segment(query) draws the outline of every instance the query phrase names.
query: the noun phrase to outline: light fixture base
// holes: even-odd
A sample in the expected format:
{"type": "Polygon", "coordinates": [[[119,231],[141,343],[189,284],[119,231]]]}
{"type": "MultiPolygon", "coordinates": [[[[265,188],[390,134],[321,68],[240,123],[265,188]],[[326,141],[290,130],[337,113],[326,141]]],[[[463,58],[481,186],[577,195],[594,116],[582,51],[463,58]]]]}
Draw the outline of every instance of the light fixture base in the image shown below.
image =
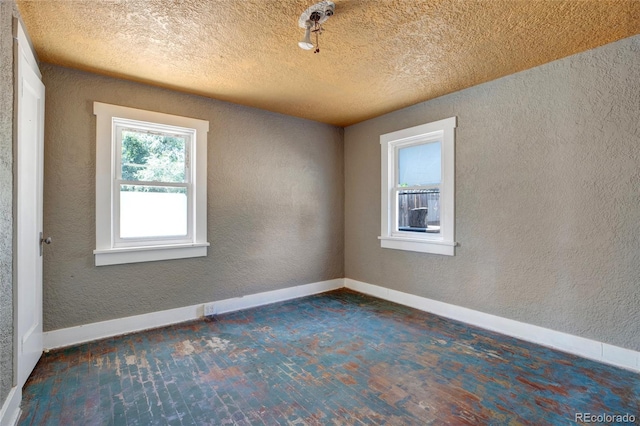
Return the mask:
{"type": "Polygon", "coordinates": [[[327,21],[327,19],[333,15],[335,11],[335,3],[331,1],[325,0],[311,6],[303,12],[300,16],[298,23],[300,28],[306,28],[307,21],[310,21],[314,23],[321,24],[327,21]]]}

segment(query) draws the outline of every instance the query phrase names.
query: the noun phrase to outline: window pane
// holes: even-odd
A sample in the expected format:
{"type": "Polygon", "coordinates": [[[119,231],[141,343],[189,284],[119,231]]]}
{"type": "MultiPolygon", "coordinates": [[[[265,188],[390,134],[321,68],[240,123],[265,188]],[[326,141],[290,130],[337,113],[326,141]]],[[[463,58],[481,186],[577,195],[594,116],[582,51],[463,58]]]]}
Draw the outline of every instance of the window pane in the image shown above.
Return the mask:
{"type": "Polygon", "coordinates": [[[398,231],[404,231],[440,234],[440,194],[439,189],[430,189],[428,190],[402,190],[398,191],[398,231]]]}
{"type": "Polygon", "coordinates": [[[120,238],[164,237],[187,236],[187,193],[185,188],[133,185],[120,185],[120,238]]]}
{"type": "Polygon", "coordinates": [[[167,182],[185,182],[185,168],[186,138],[182,136],[163,135],[123,128],[122,133],[121,171],[123,180],[134,181],[167,182]]]}
{"type": "Polygon", "coordinates": [[[412,186],[440,184],[441,180],[441,142],[436,142],[402,148],[398,149],[398,180],[397,184],[400,186],[412,186]]]}

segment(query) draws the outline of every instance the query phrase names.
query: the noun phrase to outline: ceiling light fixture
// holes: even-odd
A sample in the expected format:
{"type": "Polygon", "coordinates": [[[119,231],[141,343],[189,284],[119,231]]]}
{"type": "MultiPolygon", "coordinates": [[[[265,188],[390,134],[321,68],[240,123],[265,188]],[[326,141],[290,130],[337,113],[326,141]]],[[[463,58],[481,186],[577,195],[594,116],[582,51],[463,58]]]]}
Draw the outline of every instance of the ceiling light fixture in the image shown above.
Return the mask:
{"type": "Polygon", "coordinates": [[[305,29],[305,34],[304,39],[298,42],[298,46],[305,50],[310,50],[315,47],[314,53],[319,53],[319,35],[321,35],[324,29],[323,29],[322,25],[329,17],[333,16],[335,9],[335,5],[333,2],[325,0],[311,6],[302,13],[299,19],[299,26],[305,29]],[[311,37],[312,33],[315,34],[315,44],[312,40],[311,37]]]}

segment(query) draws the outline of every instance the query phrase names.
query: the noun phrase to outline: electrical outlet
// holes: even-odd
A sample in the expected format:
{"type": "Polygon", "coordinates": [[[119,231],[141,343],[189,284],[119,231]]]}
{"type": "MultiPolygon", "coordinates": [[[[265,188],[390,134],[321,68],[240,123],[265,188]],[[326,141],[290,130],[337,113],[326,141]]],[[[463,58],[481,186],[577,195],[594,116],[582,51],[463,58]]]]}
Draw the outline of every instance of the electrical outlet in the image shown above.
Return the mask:
{"type": "Polygon", "coordinates": [[[204,309],[204,316],[210,316],[215,314],[215,303],[206,303],[203,305],[204,309]]]}

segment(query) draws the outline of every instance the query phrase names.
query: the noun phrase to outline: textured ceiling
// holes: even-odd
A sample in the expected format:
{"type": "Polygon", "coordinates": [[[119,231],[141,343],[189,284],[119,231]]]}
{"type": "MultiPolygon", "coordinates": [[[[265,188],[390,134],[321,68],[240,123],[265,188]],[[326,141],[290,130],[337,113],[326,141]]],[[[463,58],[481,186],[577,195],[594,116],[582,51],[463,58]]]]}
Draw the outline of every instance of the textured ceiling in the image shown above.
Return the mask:
{"type": "Polygon", "coordinates": [[[317,0],[25,0],[16,2],[38,55],[45,62],[146,83],[342,126],[354,123],[636,34],[640,33],[640,0],[336,0],[336,14],[325,23],[318,54],[300,49],[297,44],[305,31],[297,26],[299,15],[317,0]]]}

